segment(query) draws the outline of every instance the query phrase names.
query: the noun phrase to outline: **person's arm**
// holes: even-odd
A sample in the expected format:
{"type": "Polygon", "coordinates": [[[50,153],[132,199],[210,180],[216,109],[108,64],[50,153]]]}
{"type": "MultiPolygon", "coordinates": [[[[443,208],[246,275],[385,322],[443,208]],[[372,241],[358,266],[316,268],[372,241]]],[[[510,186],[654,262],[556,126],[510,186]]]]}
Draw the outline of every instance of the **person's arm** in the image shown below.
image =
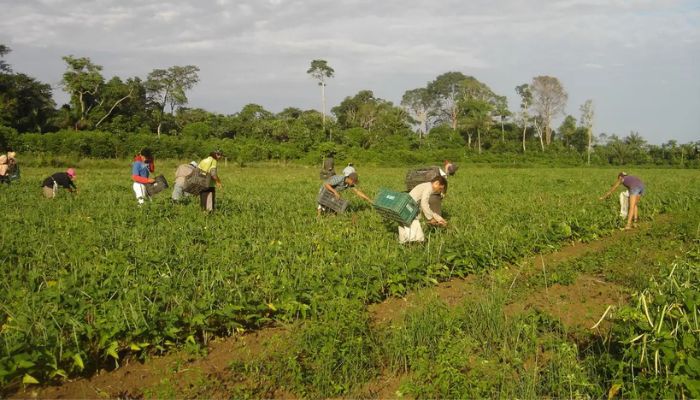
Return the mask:
{"type": "Polygon", "coordinates": [[[599,198],[599,200],[603,200],[609,196],[610,196],[611,193],[617,189],[617,188],[621,183],[623,178],[620,178],[614,183],[609,191],[599,198]]]}
{"type": "Polygon", "coordinates": [[[340,194],[336,191],[332,185],[328,183],[324,183],[324,188],[332,193],[333,193],[336,198],[336,199],[340,199],[340,194]]]}
{"type": "Polygon", "coordinates": [[[210,170],[210,174],[212,178],[215,181],[217,189],[222,187],[222,183],[217,173],[217,168],[215,167],[210,170]]]}
{"type": "Polygon", "coordinates": [[[139,175],[132,175],[132,179],[133,181],[138,183],[145,184],[154,183],[155,181],[155,179],[143,177],[139,175]]]}
{"type": "Polygon", "coordinates": [[[372,203],[372,200],[365,194],[359,189],[355,188],[353,188],[354,193],[359,197],[365,200],[370,203],[372,203]]]}
{"type": "Polygon", "coordinates": [[[427,189],[422,191],[420,201],[420,206],[421,210],[427,221],[431,222],[430,221],[434,219],[434,213],[430,207],[429,201],[432,194],[432,189],[427,189]]]}

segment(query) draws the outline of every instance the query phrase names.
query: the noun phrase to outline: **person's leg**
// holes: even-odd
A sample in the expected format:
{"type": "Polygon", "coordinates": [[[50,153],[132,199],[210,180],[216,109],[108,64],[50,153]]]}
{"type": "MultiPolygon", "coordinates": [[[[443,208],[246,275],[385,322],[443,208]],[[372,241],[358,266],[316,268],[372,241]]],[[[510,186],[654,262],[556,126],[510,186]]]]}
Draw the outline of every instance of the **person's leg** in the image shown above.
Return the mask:
{"type": "Polygon", "coordinates": [[[146,196],[146,192],[145,185],[141,184],[137,182],[134,182],[132,186],[138,203],[140,205],[144,203],[146,196]]]}
{"type": "Polygon", "coordinates": [[[200,192],[200,206],[202,210],[206,210],[206,205],[208,193],[208,189],[206,189],[200,192]]]}
{"type": "Polygon", "coordinates": [[[171,197],[173,201],[179,201],[183,196],[183,188],[180,184],[175,184],[173,188],[173,191],[171,197]]]}
{"type": "Polygon", "coordinates": [[[210,191],[209,199],[207,205],[207,211],[213,212],[215,210],[216,204],[216,199],[215,188],[211,188],[211,193],[210,191]]]}
{"type": "Polygon", "coordinates": [[[44,186],[43,188],[42,186],[42,192],[45,198],[50,199],[54,198],[54,193],[53,188],[44,186]]]}
{"type": "Polygon", "coordinates": [[[633,218],[635,218],[637,214],[637,204],[639,199],[639,195],[637,194],[630,194],[629,201],[629,206],[627,223],[625,227],[625,229],[629,229],[633,226],[632,225],[633,218]]]}
{"type": "Polygon", "coordinates": [[[215,188],[208,188],[200,193],[200,205],[203,210],[208,211],[213,211],[215,205],[214,192],[215,188]]]}

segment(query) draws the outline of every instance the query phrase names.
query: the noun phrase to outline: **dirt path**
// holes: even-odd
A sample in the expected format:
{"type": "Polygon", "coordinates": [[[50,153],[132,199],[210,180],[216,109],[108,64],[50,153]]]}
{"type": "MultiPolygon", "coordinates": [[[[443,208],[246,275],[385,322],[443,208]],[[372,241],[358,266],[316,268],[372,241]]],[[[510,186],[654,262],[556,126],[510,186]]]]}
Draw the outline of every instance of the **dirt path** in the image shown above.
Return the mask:
{"type": "MultiPolygon", "coordinates": [[[[235,362],[245,362],[283,347],[292,327],[278,326],[227,338],[220,338],[209,343],[207,355],[203,357],[180,351],[160,357],[153,357],[142,363],[133,360],[114,371],[101,371],[90,377],[71,380],[59,386],[33,387],[19,390],[11,398],[105,398],[180,397],[196,397],[196,389],[208,384],[211,397],[230,397],[230,386],[243,377],[235,377],[228,367],[235,362]]],[[[625,292],[621,287],[592,276],[580,275],[571,286],[557,284],[534,290],[506,307],[506,315],[519,313],[534,307],[560,319],[564,325],[576,328],[590,328],[610,304],[618,304],[625,301],[625,292]]],[[[488,289],[477,275],[462,279],[455,279],[412,292],[404,298],[391,298],[381,303],[369,305],[368,311],[374,324],[387,325],[401,321],[406,310],[428,298],[437,298],[452,307],[463,303],[470,298],[482,298],[488,289]]],[[[643,224],[639,229],[631,231],[617,231],[610,236],[594,242],[572,244],[550,254],[527,258],[516,266],[507,267],[500,278],[512,280],[511,287],[546,266],[551,272],[562,262],[580,257],[591,252],[597,252],[621,242],[628,235],[641,234],[650,227],[643,224]]],[[[367,384],[369,393],[380,398],[394,398],[402,378],[385,375],[367,384]]],[[[658,218],[654,224],[662,224],[670,218],[658,218]]]]}

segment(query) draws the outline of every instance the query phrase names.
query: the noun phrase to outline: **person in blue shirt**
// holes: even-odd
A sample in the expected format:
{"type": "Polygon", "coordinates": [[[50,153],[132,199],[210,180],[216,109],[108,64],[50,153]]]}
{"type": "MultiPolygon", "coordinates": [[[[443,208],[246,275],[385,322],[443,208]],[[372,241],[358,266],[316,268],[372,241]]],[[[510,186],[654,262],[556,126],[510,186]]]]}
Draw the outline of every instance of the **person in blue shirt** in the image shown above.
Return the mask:
{"type": "Polygon", "coordinates": [[[132,187],[139,205],[143,204],[146,198],[150,198],[146,190],[146,185],[156,181],[150,177],[150,173],[155,170],[152,153],[149,149],[144,149],[135,156],[132,165],[132,174],[131,176],[133,183],[132,187]]]}

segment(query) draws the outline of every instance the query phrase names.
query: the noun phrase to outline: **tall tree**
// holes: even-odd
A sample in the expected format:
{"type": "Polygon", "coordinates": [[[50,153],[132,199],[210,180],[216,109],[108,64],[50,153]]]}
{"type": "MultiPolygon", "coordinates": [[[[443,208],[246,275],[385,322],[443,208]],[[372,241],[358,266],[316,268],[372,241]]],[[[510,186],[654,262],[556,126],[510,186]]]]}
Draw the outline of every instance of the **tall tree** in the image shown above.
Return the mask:
{"type": "Polygon", "coordinates": [[[496,96],[495,100],[494,109],[494,114],[498,116],[501,128],[501,138],[502,142],[505,142],[505,136],[504,123],[507,118],[513,114],[508,110],[507,96],[496,96]]]}
{"type": "Polygon", "coordinates": [[[435,107],[435,103],[427,88],[416,88],[418,89],[409,90],[405,92],[402,98],[401,105],[419,125],[419,130],[421,138],[423,138],[427,132],[429,119],[435,107]]]}
{"type": "MultiPolygon", "coordinates": [[[[8,73],[12,72],[10,65],[4,61],[5,60],[0,59],[0,73],[8,73]]],[[[11,49],[7,46],[3,44],[0,44],[0,58],[2,58],[10,52],[11,52],[11,49]]]]}
{"type": "Polygon", "coordinates": [[[452,72],[445,73],[436,77],[433,81],[428,83],[427,89],[437,107],[435,115],[439,122],[449,122],[452,129],[456,130],[459,116],[459,110],[458,106],[460,86],[464,81],[470,78],[460,72],[452,72]]]}
{"type": "Polygon", "coordinates": [[[477,145],[479,153],[482,151],[481,140],[482,133],[488,132],[493,122],[492,114],[497,97],[489,87],[485,84],[472,77],[467,77],[458,84],[458,111],[462,126],[466,129],[469,136],[468,144],[471,144],[471,132],[476,132],[477,136],[477,145]]]}
{"type": "Polygon", "coordinates": [[[310,76],[318,81],[318,84],[321,88],[322,110],[322,124],[325,131],[325,117],[326,111],[325,88],[327,79],[334,77],[334,70],[328,64],[326,60],[317,59],[312,61],[310,67],[307,72],[310,76]]]}
{"type": "Polygon", "coordinates": [[[42,83],[24,74],[8,74],[0,73],[0,125],[10,126],[20,132],[43,132],[53,129],[52,119],[55,113],[55,104],[52,98],[52,90],[50,85],[42,83]]]}
{"type": "Polygon", "coordinates": [[[199,67],[192,65],[185,66],[173,66],[167,69],[156,69],[149,73],[145,85],[149,99],[157,108],[155,109],[158,123],[157,128],[158,137],[160,137],[166,107],[170,106],[170,115],[172,116],[176,108],[186,105],[188,102],[186,91],[192,89],[199,81],[199,67]]]}
{"type": "Polygon", "coordinates": [[[533,107],[541,122],[544,133],[545,140],[547,145],[551,145],[552,135],[551,123],[553,119],[563,112],[568,98],[568,95],[559,81],[556,77],[546,76],[538,76],[533,78],[530,89],[533,96],[533,107]]]}
{"type": "Polygon", "coordinates": [[[77,58],[71,55],[69,56],[64,56],[63,59],[68,65],[68,69],[63,75],[61,83],[64,88],[71,96],[71,101],[79,112],[79,118],[75,125],[75,129],[77,129],[85,124],[89,113],[94,106],[98,104],[98,93],[101,87],[104,83],[104,79],[101,73],[102,66],[94,64],[89,58],[85,57],[77,58]]]}
{"type": "Polygon", "coordinates": [[[571,145],[577,129],[576,123],[576,119],[571,115],[567,115],[562,122],[560,126],[557,131],[564,143],[564,147],[568,149],[571,145]]]}
{"type": "Polygon", "coordinates": [[[587,164],[590,165],[590,158],[592,150],[593,136],[594,105],[592,100],[588,98],[580,108],[581,114],[580,122],[586,131],[588,140],[587,153],[587,164]]]}
{"type": "Polygon", "coordinates": [[[529,111],[532,105],[532,93],[530,89],[530,85],[526,84],[522,84],[515,88],[516,92],[521,98],[520,108],[520,112],[523,123],[522,145],[524,154],[526,151],[526,134],[527,128],[529,124],[530,118],[529,111]]]}

